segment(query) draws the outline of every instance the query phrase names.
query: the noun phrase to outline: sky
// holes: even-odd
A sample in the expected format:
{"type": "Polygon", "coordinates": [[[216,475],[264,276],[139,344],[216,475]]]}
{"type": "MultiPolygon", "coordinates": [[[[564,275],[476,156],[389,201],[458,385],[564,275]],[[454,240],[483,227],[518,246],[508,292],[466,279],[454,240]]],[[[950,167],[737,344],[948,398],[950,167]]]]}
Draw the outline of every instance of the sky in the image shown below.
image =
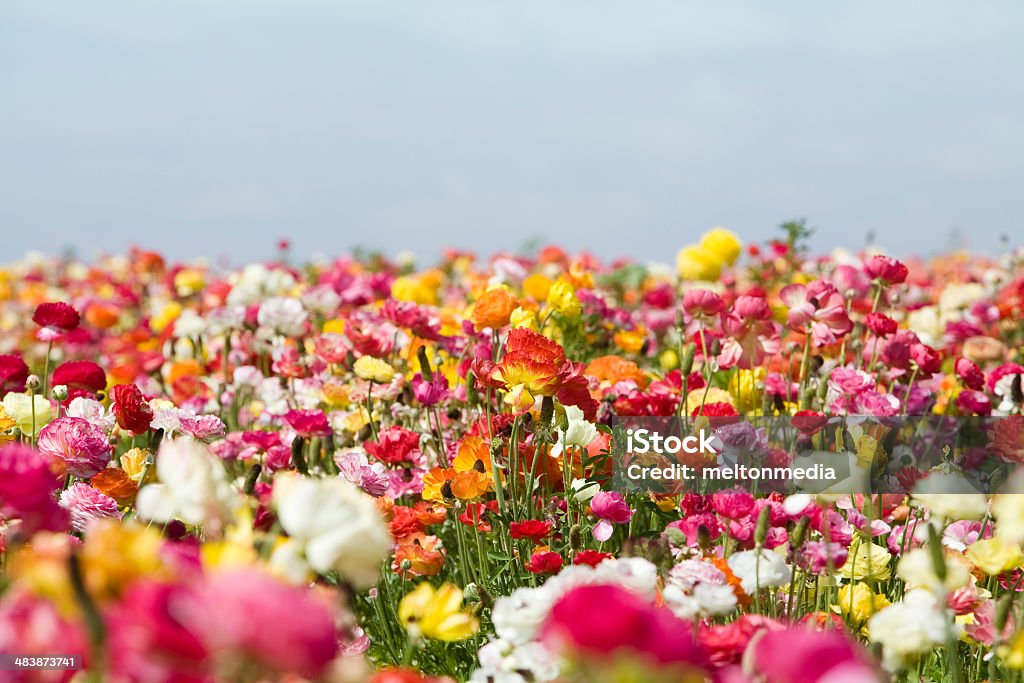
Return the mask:
{"type": "Polygon", "coordinates": [[[1024,3],[751,1],[613,3],[596,0],[485,1],[179,0],[175,2],[0,0],[0,263],[34,249],[52,254],[71,248],[83,256],[137,244],[179,257],[227,258],[235,262],[271,257],[278,238],[289,237],[297,254],[340,254],[354,246],[435,256],[445,245],[489,253],[538,240],[610,256],[666,261],[707,228],[724,224],[749,242],[772,238],[783,220],[806,217],[817,249],[861,248],[868,237],[895,254],[930,254],[957,242],[994,254],[1004,233],[1021,244],[1024,209],[1024,3]]]}

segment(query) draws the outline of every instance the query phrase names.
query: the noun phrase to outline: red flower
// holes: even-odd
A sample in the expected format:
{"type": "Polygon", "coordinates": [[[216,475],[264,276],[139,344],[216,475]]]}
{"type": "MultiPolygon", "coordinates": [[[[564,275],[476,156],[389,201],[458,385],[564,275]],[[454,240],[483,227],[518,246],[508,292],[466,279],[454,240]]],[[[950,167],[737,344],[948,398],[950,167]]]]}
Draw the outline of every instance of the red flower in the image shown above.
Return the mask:
{"type": "Polygon", "coordinates": [[[806,435],[812,435],[817,433],[827,425],[828,417],[822,413],[811,410],[800,410],[795,413],[790,421],[800,432],[806,435]]]}
{"type": "Polygon", "coordinates": [[[418,516],[413,508],[396,504],[393,509],[394,516],[391,520],[388,525],[389,530],[392,536],[399,542],[404,538],[411,535],[425,532],[426,528],[421,522],[418,516]]]}
{"type": "Polygon", "coordinates": [[[897,322],[885,314],[872,312],[868,314],[866,322],[867,326],[873,334],[879,337],[885,337],[895,333],[898,328],[897,322]]]}
{"type": "Polygon", "coordinates": [[[78,327],[80,323],[80,315],[76,309],[64,302],[49,302],[40,304],[36,309],[32,317],[33,321],[41,327],[52,328],[62,331],[69,331],[78,327]]]}
{"type": "Polygon", "coordinates": [[[927,378],[940,371],[941,367],[941,358],[938,352],[932,347],[922,344],[913,344],[910,349],[911,359],[918,365],[918,379],[927,378]]]}
{"type": "Polygon", "coordinates": [[[992,405],[990,399],[985,393],[968,389],[959,393],[956,399],[956,404],[961,413],[981,415],[989,415],[992,410],[992,405]]]}
{"type": "Polygon", "coordinates": [[[536,543],[540,542],[551,533],[552,525],[549,521],[533,520],[532,519],[521,522],[511,522],[509,528],[511,537],[515,539],[530,539],[536,543]]]}
{"type": "Polygon", "coordinates": [[[489,501],[486,503],[469,503],[463,513],[458,516],[458,520],[466,526],[475,527],[477,531],[484,533],[492,532],[491,515],[497,513],[498,509],[497,501],[489,501]]]}
{"type": "Polygon", "coordinates": [[[898,284],[904,282],[908,275],[908,268],[902,263],[896,259],[882,255],[874,255],[865,265],[865,270],[870,277],[880,281],[885,285],[898,284]]]}
{"type": "Polygon", "coordinates": [[[25,390],[25,386],[29,373],[29,369],[20,356],[13,354],[0,355],[0,396],[11,391],[20,392],[25,390]]]}
{"type": "Polygon", "coordinates": [[[69,390],[69,400],[78,396],[85,396],[94,397],[105,388],[107,383],[106,374],[102,367],[92,361],[82,360],[80,361],[70,361],[63,363],[54,370],[51,382],[52,386],[66,385],[69,390]]]}
{"type": "Polygon", "coordinates": [[[989,447],[991,451],[1007,462],[1024,463],[1024,415],[1014,415],[995,420],[990,429],[989,436],[991,440],[989,447]]]}
{"type": "Polygon", "coordinates": [[[364,448],[368,453],[384,463],[393,464],[410,461],[413,453],[419,451],[419,435],[402,427],[394,426],[381,431],[376,442],[368,441],[364,443],[364,448]]]}
{"type": "Polygon", "coordinates": [[[138,387],[133,384],[122,384],[113,386],[110,393],[113,404],[113,411],[120,427],[135,434],[141,434],[148,430],[154,416],[152,411],[138,387]]]}
{"type": "Polygon", "coordinates": [[[534,553],[526,566],[527,570],[536,574],[555,574],[562,568],[563,562],[561,556],[557,553],[549,551],[534,553]]]}
{"type": "Polygon", "coordinates": [[[596,566],[605,560],[614,557],[611,553],[597,551],[595,550],[582,550],[576,554],[573,560],[573,564],[578,565],[587,565],[592,567],[596,566]]]}
{"type": "Polygon", "coordinates": [[[297,410],[293,409],[288,411],[284,416],[285,421],[297,432],[304,437],[328,436],[332,431],[326,416],[322,410],[297,410]]]}

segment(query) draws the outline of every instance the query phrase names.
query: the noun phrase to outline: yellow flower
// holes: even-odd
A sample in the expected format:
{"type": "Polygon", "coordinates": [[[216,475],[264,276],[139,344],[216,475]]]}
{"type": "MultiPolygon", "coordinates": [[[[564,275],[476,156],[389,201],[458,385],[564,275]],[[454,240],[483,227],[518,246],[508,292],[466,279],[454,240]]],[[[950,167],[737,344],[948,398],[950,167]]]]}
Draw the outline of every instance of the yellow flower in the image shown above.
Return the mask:
{"type": "Polygon", "coordinates": [[[839,570],[839,574],[845,578],[853,580],[873,580],[880,581],[887,580],[891,575],[891,569],[889,563],[892,556],[886,548],[867,541],[855,540],[846,562],[839,570]]]}
{"type": "Polygon", "coordinates": [[[730,405],[735,405],[732,396],[727,390],[716,387],[711,387],[706,390],[704,389],[695,389],[690,391],[687,396],[686,405],[687,414],[691,414],[702,406],[702,399],[705,405],[716,403],[726,403],[730,405]]]}
{"type": "Polygon", "coordinates": [[[150,319],[150,325],[151,329],[158,334],[162,332],[182,314],[182,306],[174,300],[166,303],[158,313],[150,319]]]}
{"type": "Polygon", "coordinates": [[[729,393],[733,396],[737,410],[741,413],[745,413],[762,408],[762,387],[767,371],[762,367],[750,370],[740,368],[730,380],[728,386],[729,393]]]}
{"type": "Polygon", "coordinates": [[[90,526],[88,536],[82,550],[83,569],[86,583],[92,596],[101,601],[116,599],[127,586],[137,579],[145,577],[156,578],[166,573],[160,553],[162,542],[161,534],[155,528],[132,524],[123,525],[119,520],[105,519],[93,522],[90,526]]]}
{"type": "Polygon", "coordinates": [[[842,615],[852,624],[861,624],[865,622],[874,614],[890,604],[885,595],[876,593],[863,583],[844,584],[838,591],[837,598],[837,604],[832,607],[833,611],[842,615]]]}
{"type": "Polygon", "coordinates": [[[383,384],[389,383],[394,378],[395,372],[394,368],[386,362],[377,358],[370,356],[363,356],[355,361],[353,368],[356,375],[361,379],[383,384]]]}
{"type": "Polygon", "coordinates": [[[4,407],[0,404],[0,432],[6,432],[17,425],[17,421],[11,418],[7,413],[4,407]]]}
{"type": "Polygon", "coordinates": [[[325,321],[322,330],[324,334],[343,334],[345,327],[345,321],[341,319],[333,319],[325,321]]]}
{"type": "Polygon", "coordinates": [[[523,291],[526,296],[538,301],[545,301],[554,282],[548,277],[538,272],[527,277],[523,282],[523,291]]]}
{"type": "Polygon", "coordinates": [[[613,340],[618,347],[622,350],[629,353],[637,353],[641,350],[646,339],[647,330],[644,326],[640,325],[632,330],[620,330],[613,335],[613,340]]]}
{"type": "MultiPolygon", "coordinates": [[[[149,455],[149,451],[141,448],[133,448],[120,456],[120,461],[121,467],[127,474],[131,480],[140,485],[145,467],[146,460],[149,455]]],[[[147,482],[155,480],[156,476],[155,467],[150,467],[149,471],[146,475],[147,482]]]]}
{"type": "Polygon", "coordinates": [[[670,371],[678,367],[680,362],[678,353],[672,349],[665,349],[659,356],[659,364],[663,370],[670,371]]]}
{"type": "Polygon", "coordinates": [[[198,292],[204,287],[204,278],[201,271],[194,269],[183,269],[176,274],[174,278],[174,286],[179,296],[189,296],[198,292]]]}
{"type": "Polygon", "coordinates": [[[572,318],[576,317],[580,314],[581,310],[580,304],[571,285],[567,282],[563,280],[558,280],[551,287],[548,293],[546,300],[549,306],[557,312],[565,317],[572,318]]]}
{"type": "Polygon", "coordinates": [[[677,258],[677,269],[680,277],[684,280],[716,280],[721,274],[722,263],[715,254],[697,245],[688,245],[679,251],[677,258]]]}
{"type": "Polygon", "coordinates": [[[463,595],[461,589],[447,582],[436,590],[428,583],[424,582],[403,598],[399,606],[398,615],[407,630],[414,639],[421,636],[444,641],[455,641],[467,639],[477,632],[479,623],[471,612],[462,608],[463,595]]]}
{"type": "Polygon", "coordinates": [[[539,326],[535,311],[521,307],[518,307],[511,313],[510,322],[513,328],[525,328],[537,331],[539,326]]]}
{"type": "Polygon", "coordinates": [[[1024,669],[1024,630],[1018,630],[1010,640],[1009,644],[999,647],[998,652],[999,657],[1003,659],[1009,668],[1015,670],[1019,670],[1024,669]]]}
{"type": "Polygon", "coordinates": [[[705,233],[702,237],[700,247],[704,250],[714,255],[719,262],[729,265],[734,264],[740,254],[742,247],[742,242],[734,233],[723,227],[716,227],[705,233]]]}
{"type": "Polygon", "coordinates": [[[403,276],[395,279],[392,284],[391,290],[391,294],[394,299],[401,301],[406,301],[426,305],[433,305],[437,303],[436,293],[419,278],[412,276],[403,276]]]}
{"type": "Polygon", "coordinates": [[[969,561],[988,575],[997,575],[1021,566],[1024,562],[1024,556],[1019,545],[1009,543],[997,536],[992,538],[977,541],[967,549],[966,556],[969,561]]]}
{"type": "Polygon", "coordinates": [[[9,419],[13,420],[22,433],[34,436],[56,416],[50,402],[41,396],[24,393],[9,392],[4,396],[2,404],[9,419]],[[33,424],[35,428],[35,434],[33,434],[33,424]]]}

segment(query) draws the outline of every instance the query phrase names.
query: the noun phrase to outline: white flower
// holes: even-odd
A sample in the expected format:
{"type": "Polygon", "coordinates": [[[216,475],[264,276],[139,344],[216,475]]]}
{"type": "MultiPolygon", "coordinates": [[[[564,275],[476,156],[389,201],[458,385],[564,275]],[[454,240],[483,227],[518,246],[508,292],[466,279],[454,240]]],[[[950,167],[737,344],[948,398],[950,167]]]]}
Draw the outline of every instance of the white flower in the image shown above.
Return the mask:
{"type": "Polygon", "coordinates": [[[285,336],[297,336],[304,331],[308,315],[300,300],[289,297],[273,297],[263,302],[260,306],[257,318],[259,325],[266,330],[285,336]]]}
{"type": "Polygon", "coordinates": [[[986,496],[980,492],[960,474],[949,472],[932,472],[926,477],[917,482],[911,495],[912,499],[929,510],[932,514],[941,518],[963,520],[979,520],[986,514],[988,506],[986,496]]]}
{"type": "Polygon", "coordinates": [[[737,552],[728,558],[728,565],[732,571],[741,581],[741,585],[746,594],[753,595],[761,588],[786,585],[790,581],[792,573],[790,568],[782,557],[776,553],[766,549],[737,552]]]}
{"type": "Polygon", "coordinates": [[[551,457],[557,457],[567,448],[572,446],[581,447],[586,447],[597,438],[598,431],[595,425],[585,420],[581,409],[576,406],[566,406],[567,428],[559,431],[559,440],[551,449],[550,453],[551,457]]]}
{"type": "Polygon", "coordinates": [[[553,596],[551,590],[546,588],[546,584],[539,588],[519,588],[508,596],[498,598],[492,610],[492,622],[498,636],[514,644],[524,644],[534,639],[558,596],[553,596]]]}
{"type": "Polygon", "coordinates": [[[335,292],[333,288],[327,285],[323,285],[308,290],[301,295],[301,301],[306,308],[311,311],[326,316],[334,314],[341,302],[340,296],[335,292]]]}
{"type": "Polygon", "coordinates": [[[703,612],[713,615],[725,614],[733,610],[737,604],[737,598],[731,586],[727,585],[716,585],[708,583],[701,583],[696,586],[693,593],[703,612]]]}
{"type": "Polygon", "coordinates": [[[226,306],[214,309],[208,313],[206,317],[207,325],[207,330],[210,335],[220,336],[234,330],[242,329],[245,319],[245,315],[246,311],[244,306],[226,306]]]}
{"type": "Polygon", "coordinates": [[[912,590],[906,594],[903,600],[886,607],[872,616],[868,622],[869,640],[882,644],[883,664],[889,671],[897,671],[924,653],[945,642],[950,629],[954,629],[951,636],[957,639],[959,627],[949,622],[934,595],[924,590],[912,590]]]}
{"type": "Polygon", "coordinates": [[[618,558],[613,561],[603,561],[594,568],[594,572],[597,579],[596,583],[600,583],[617,585],[641,596],[653,600],[656,595],[658,580],[658,571],[654,564],[644,558],[636,557],[629,558],[618,558]]]}
{"type": "Polygon", "coordinates": [[[481,647],[478,654],[481,666],[469,680],[473,683],[522,683],[555,681],[560,673],[554,654],[538,642],[531,642],[518,645],[509,641],[498,638],[481,647]]]}
{"type": "Polygon", "coordinates": [[[77,397],[70,402],[66,411],[67,416],[85,419],[98,428],[105,432],[109,433],[116,423],[116,416],[112,413],[106,411],[101,403],[93,399],[82,397],[77,397]]]}
{"type": "Polygon", "coordinates": [[[175,337],[181,337],[193,339],[203,335],[207,329],[207,322],[191,309],[185,309],[179,317],[175,320],[173,332],[175,337]]]}
{"type": "Polygon", "coordinates": [[[144,486],[138,493],[136,508],[139,518],[165,523],[177,518],[188,525],[205,526],[214,532],[231,521],[233,512],[241,503],[240,493],[230,485],[223,464],[201,444],[190,439],[182,440],[164,441],[156,457],[156,471],[160,483],[144,486]]]}
{"type": "Polygon", "coordinates": [[[278,476],[274,482],[273,499],[281,525],[291,538],[304,544],[306,558],[310,566],[319,573],[338,571],[360,591],[376,583],[381,562],[388,557],[392,543],[391,537],[383,520],[372,499],[341,478],[314,479],[286,473],[278,476]]]}
{"type": "Polygon", "coordinates": [[[2,403],[5,410],[10,418],[15,420],[22,433],[28,435],[35,435],[56,416],[50,401],[39,395],[32,395],[25,393],[9,392],[4,397],[2,403]],[[33,423],[35,427],[35,434],[33,434],[33,423]]]}
{"type": "Polygon", "coordinates": [[[599,482],[589,480],[576,478],[571,483],[572,495],[576,501],[584,503],[592,499],[601,490],[599,482]]]}
{"type": "Polygon", "coordinates": [[[944,581],[940,580],[935,572],[931,549],[921,547],[911,550],[902,557],[897,568],[897,575],[905,581],[908,589],[921,588],[940,595],[946,592],[951,592],[968,585],[971,575],[968,567],[960,555],[946,555],[946,577],[944,581]]]}

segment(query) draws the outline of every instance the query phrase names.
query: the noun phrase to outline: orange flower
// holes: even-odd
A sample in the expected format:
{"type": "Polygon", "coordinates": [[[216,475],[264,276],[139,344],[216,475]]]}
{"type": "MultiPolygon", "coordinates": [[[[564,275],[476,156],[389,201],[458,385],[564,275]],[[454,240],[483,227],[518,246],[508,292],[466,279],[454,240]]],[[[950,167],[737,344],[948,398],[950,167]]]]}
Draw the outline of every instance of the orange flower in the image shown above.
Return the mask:
{"type": "Polygon", "coordinates": [[[123,469],[110,467],[102,470],[90,479],[89,483],[98,491],[114,499],[120,505],[127,505],[134,501],[138,488],[136,484],[123,469]]]}
{"type": "Polygon", "coordinates": [[[477,329],[489,328],[498,329],[508,324],[512,314],[519,304],[517,298],[505,287],[501,286],[486,291],[476,302],[473,308],[472,319],[477,329]]]}
{"type": "Polygon", "coordinates": [[[457,472],[453,469],[444,469],[435,467],[429,470],[423,477],[423,483],[424,487],[421,495],[424,500],[432,501],[449,507],[455,498],[452,488],[452,482],[455,478],[457,472]]]}
{"type": "Polygon", "coordinates": [[[461,500],[471,500],[479,497],[485,494],[492,486],[492,481],[489,475],[475,470],[471,470],[466,472],[456,472],[451,484],[451,490],[455,497],[461,500]]]}
{"type": "Polygon", "coordinates": [[[473,470],[484,473],[489,471],[490,456],[488,446],[480,436],[465,436],[458,445],[456,457],[451,465],[458,471],[465,472],[473,470]]]}
{"type": "Polygon", "coordinates": [[[108,329],[116,325],[120,317],[120,311],[117,306],[108,302],[96,302],[89,305],[85,311],[85,319],[91,326],[100,329],[108,329]]]}
{"type": "Polygon", "coordinates": [[[405,572],[413,576],[430,576],[438,574],[445,564],[445,557],[443,545],[440,538],[419,533],[408,536],[403,543],[399,545],[395,551],[392,563],[392,570],[397,573],[405,572]],[[410,565],[408,569],[403,569],[402,564],[407,561],[410,565]]]}
{"type": "Polygon", "coordinates": [[[545,301],[553,282],[550,278],[540,273],[536,273],[527,277],[523,282],[523,291],[526,296],[538,302],[545,301]]]}
{"type": "Polygon", "coordinates": [[[439,505],[434,505],[427,501],[419,501],[413,506],[414,513],[417,519],[424,527],[445,522],[447,515],[447,509],[439,505]]]}
{"type": "Polygon", "coordinates": [[[597,379],[603,383],[614,384],[621,381],[633,380],[640,389],[645,389],[648,383],[648,379],[636,363],[626,360],[614,355],[607,355],[596,358],[589,363],[586,369],[586,374],[597,379]]]}
{"type": "Polygon", "coordinates": [[[559,383],[559,373],[566,361],[564,349],[556,342],[526,328],[518,328],[510,331],[506,344],[506,351],[503,361],[494,368],[493,379],[503,381],[510,390],[505,402],[525,408],[533,405],[535,395],[554,395],[557,391],[559,383]]]}
{"type": "Polygon", "coordinates": [[[632,330],[620,330],[613,335],[613,340],[618,347],[624,351],[630,353],[639,353],[643,347],[646,337],[647,331],[645,327],[641,325],[632,330]]]}

